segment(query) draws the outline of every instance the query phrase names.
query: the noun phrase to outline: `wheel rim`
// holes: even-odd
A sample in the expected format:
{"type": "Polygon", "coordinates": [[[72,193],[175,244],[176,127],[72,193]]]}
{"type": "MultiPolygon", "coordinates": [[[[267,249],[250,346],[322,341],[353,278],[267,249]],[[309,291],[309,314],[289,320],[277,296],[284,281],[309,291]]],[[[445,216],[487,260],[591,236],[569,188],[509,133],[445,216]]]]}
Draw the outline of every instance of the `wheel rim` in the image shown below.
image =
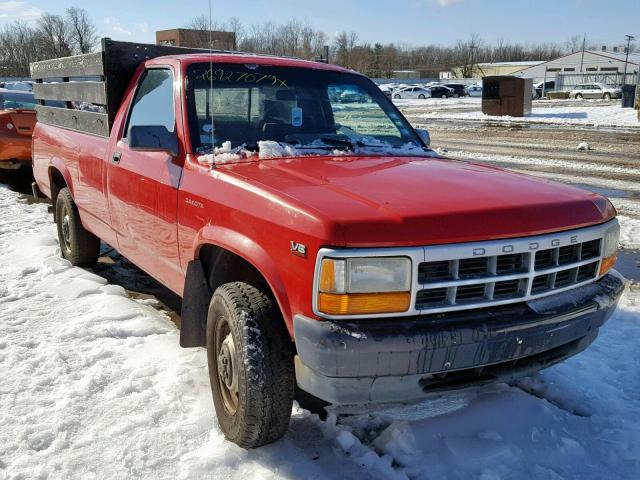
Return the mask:
{"type": "Polygon", "coordinates": [[[71,239],[70,226],[71,220],[68,212],[66,206],[62,209],[61,229],[62,237],[63,245],[62,245],[66,252],[71,252],[71,239]]]}
{"type": "Polygon", "coordinates": [[[235,415],[238,408],[239,401],[238,386],[239,379],[237,351],[233,337],[229,329],[228,322],[225,320],[220,322],[218,330],[216,349],[217,355],[217,376],[218,382],[225,408],[230,415],[235,415]]]}

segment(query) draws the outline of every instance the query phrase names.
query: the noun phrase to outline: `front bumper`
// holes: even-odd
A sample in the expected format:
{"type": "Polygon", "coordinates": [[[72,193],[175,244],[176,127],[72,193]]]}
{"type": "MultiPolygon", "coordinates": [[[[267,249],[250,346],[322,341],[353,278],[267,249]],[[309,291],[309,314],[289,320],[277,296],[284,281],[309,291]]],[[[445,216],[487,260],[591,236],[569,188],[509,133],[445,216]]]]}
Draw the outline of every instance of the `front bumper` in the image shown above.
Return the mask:
{"type": "Polygon", "coordinates": [[[599,329],[613,313],[624,287],[624,280],[615,273],[610,273],[594,283],[555,295],[523,303],[483,309],[402,318],[348,321],[318,321],[299,315],[293,318],[297,352],[295,363],[297,384],[301,389],[330,403],[343,404],[416,401],[438,392],[499,381],[507,381],[535,373],[582,351],[596,339],[599,329]]]}

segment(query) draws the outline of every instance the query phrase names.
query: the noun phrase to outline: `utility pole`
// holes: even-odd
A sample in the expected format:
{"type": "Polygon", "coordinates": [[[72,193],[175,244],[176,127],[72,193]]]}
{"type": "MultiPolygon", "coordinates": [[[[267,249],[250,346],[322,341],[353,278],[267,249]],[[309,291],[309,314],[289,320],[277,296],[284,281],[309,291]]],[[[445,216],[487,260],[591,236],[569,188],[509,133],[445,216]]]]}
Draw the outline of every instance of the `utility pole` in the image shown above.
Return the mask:
{"type": "Polygon", "coordinates": [[[583,73],[583,65],[585,50],[586,38],[586,34],[585,32],[583,39],[582,47],[582,51],[580,67],[580,73],[583,73]]]}
{"type": "Polygon", "coordinates": [[[472,43],[469,48],[470,48],[471,63],[471,67],[470,71],[469,78],[473,78],[473,73],[474,67],[475,61],[474,63],[475,51],[478,47],[478,46],[472,43]]]}
{"type": "Polygon", "coordinates": [[[631,35],[624,35],[627,40],[627,45],[625,63],[623,79],[623,84],[626,84],[626,80],[627,68],[630,45],[631,41],[635,39],[635,37],[631,35]]]}

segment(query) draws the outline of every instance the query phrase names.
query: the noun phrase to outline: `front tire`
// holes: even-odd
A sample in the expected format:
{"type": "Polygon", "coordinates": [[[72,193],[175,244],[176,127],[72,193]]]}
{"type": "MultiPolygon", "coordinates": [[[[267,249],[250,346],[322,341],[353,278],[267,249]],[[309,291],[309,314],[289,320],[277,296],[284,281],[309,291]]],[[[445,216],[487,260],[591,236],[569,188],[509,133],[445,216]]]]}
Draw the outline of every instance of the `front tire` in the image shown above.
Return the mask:
{"type": "Polygon", "coordinates": [[[276,441],[284,435],[289,424],[295,387],[295,379],[291,341],[277,308],[269,297],[255,287],[241,282],[224,284],[214,292],[209,307],[207,323],[207,353],[210,379],[214,405],[220,427],[226,438],[244,448],[254,448],[276,441]]]}
{"type": "Polygon", "coordinates": [[[399,94],[394,94],[393,97],[395,99],[401,99],[401,95],[399,94]]]}
{"type": "Polygon", "coordinates": [[[60,190],[56,198],[55,219],[57,225],[58,237],[62,256],[69,261],[72,265],[82,267],[91,267],[97,262],[100,252],[100,239],[84,228],[81,222],[78,210],[69,189],[65,187],[60,190]]]}

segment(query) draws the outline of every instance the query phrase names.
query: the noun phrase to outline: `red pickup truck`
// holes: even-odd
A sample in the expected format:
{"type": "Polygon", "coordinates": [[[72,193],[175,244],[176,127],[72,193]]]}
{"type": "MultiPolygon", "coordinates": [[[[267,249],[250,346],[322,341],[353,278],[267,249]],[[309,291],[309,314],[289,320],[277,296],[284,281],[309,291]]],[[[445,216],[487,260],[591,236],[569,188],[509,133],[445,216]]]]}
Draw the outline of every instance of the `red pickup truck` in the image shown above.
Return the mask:
{"type": "Polygon", "coordinates": [[[131,44],[103,39],[102,52],[32,64],[39,118],[33,135],[35,190],[53,201],[62,255],[75,265],[90,267],[98,258],[101,239],[183,298],[180,345],[207,348],[211,385],[218,421],[227,438],[246,448],[276,441],[287,429],[294,396],[336,404],[419,401],[433,393],[529,375],[578,353],[592,343],[617,304],[624,281],[613,269],[620,229],[611,202],[596,193],[487,166],[441,158],[429,149],[427,132],[415,130],[369,78],[333,65],[295,59],[131,44]],[[46,100],[65,101],[68,108],[44,106],[46,100]]]}

